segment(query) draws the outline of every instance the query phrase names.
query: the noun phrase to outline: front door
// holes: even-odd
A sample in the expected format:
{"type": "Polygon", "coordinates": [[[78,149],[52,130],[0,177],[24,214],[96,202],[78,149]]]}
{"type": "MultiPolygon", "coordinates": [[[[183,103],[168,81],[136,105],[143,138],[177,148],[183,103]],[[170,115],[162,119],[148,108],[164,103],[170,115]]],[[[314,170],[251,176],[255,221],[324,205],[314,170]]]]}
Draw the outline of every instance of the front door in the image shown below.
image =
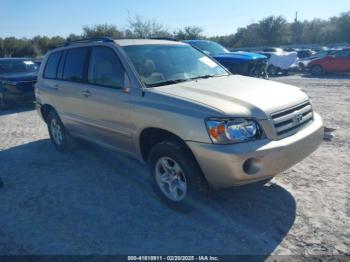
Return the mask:
{"type": "Polygon", "coordinates": [[[105,46],[91,47],[91,51],[87,71],[87,83],[82,91],[83,100],[79,107],[79,114],[85,127],[84,135],[90,140],[117,148],[126,151],[131,151],[131,128],[132,128],[130,116],[130,95],[128,91],[128,78],[123,66],[114,50],[105,46]]]}

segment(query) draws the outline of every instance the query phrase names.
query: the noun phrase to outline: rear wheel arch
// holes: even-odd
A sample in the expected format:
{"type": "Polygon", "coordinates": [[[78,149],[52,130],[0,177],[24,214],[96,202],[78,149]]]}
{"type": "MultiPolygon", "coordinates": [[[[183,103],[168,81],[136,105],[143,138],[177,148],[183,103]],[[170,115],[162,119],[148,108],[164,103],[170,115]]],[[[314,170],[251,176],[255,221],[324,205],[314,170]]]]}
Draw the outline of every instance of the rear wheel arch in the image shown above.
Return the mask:
{"type": "Polygon", "coordinates": [[[41,106],[40,110],[43,118],[46,123],[48,119],[48,117],[50,112],[53,111],[57,113],[57,112],[54,107],[48,104],[43,104],[45,105],[41,106]]]}

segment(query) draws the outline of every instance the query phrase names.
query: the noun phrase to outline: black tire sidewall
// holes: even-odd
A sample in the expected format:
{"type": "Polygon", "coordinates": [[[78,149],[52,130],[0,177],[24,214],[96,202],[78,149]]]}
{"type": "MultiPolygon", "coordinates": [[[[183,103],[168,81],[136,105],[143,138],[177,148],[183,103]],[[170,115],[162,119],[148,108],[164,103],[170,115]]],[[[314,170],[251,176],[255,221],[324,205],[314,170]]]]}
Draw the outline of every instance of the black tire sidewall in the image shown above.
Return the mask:
{"type": "Polygon", "coordinates": [[[154,189],[156,193],[164,203],[173,208],[180,211],[190,211],[195,207],[195,203],[203,197],[206,186],[203,180],[202,175],[200,169],[193,156],[183,147],[179,144],[175,142],[163,142],[156,145],[151,151],[148,162],[149,169],[152,176],[153,184],[154,189]],[[173,201],[166,197],[159,187],[159,186],[156,180],[155,170],[156,164],[161,157],[168,157],[176,161],[181,167],[183,171],[186,178],[187,184],[187,191],[186,195],[184,199],[178,202],[173,201]]]}
{"type": "Polygon", "coordinates": [[[267,73],[268,71],[268,75],[273,76],[277,76],[278,74],[278,68],[273,65],[270,65],[268,68],[267,73]]]}
{"type": "Polygon", "coordinates": [[[312,76],[313,75],[318,76],[322,75],[324,71],[322,67],[323,66],[318,65],[314,65],[311,69],[312,76]],[[317,67],[317,69],[319,70],[315,71],[317,67]]]}

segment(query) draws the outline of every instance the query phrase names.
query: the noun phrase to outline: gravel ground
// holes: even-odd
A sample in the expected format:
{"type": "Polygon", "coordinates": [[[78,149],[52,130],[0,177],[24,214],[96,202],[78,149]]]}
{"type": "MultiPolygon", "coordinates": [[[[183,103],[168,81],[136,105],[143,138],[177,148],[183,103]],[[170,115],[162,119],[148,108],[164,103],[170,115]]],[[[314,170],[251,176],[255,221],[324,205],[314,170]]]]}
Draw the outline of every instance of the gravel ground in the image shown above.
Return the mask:
{"type": "Polygon", "coordinates": [[[242,254],[279,255],[283,254],[308,255],[319,255],[350,254],[350,163],[349,159],[350,139],[350,77],[309,78],[298,76],[290,76],[273,79],[301,87],[312,97],[315,109],[321,114],[327,127],[337,129],[327,136],[327,141],[312,156],[280,175],[265,187],[254,185],[222,191],[210,196],[205,203],[198,203],[198,210],[189,214],[178,213],[163,205],[152,191],[145,167],[133,159],[90,145],[85,145],[70,154],[61,154],[55,151],[49,140],[46,128],[35,112],[30,108],[0,113],[0,173],[5,185],[0,191],[0,254],[208,254],[217,255],[242,254]]]}

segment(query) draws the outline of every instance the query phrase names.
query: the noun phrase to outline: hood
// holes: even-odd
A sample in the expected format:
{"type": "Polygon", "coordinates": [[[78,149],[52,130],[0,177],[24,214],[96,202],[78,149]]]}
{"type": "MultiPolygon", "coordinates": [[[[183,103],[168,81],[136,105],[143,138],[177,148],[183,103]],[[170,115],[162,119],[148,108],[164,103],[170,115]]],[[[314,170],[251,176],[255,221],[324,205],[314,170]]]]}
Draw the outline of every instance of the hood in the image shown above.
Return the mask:
{"type": "Polygon", "coordinates": [[[218,60],[219,61],[232,61],[236,63],[238,62],[245,63],[254,60],[263,59],[267,59],[267,57],[263,55],[255,53],[241,52],[231,52],[229,53],[225,53],[213,56],[213,58],[218,60]]]}
{"type": "Polygon", "coordinates": [[[13,82],[30,81],[36,81],[37,79],[37,72],[26,72],[24,73],[16,73],[4,74],[0,74],[0,80],[10,81],[13,82]]]}
{"type": "MultiPolygon", "coordinates": [[[[269,118],[271,113],[297,105],[308,100],[308,96],[298,88],[293,86],[271,81],[235,75],[213,78],[207,79],[203,79],[196,81],[185,82],[173,85],[152,88],[152,92],[157,92],[202,104],[215,109],[219,110],[226,115],[230,116],[249,117],[254,117],[260,119],[265,119],[269,118]]],[[[211,118],[216,116],[207,116],[211,118]]]]}

